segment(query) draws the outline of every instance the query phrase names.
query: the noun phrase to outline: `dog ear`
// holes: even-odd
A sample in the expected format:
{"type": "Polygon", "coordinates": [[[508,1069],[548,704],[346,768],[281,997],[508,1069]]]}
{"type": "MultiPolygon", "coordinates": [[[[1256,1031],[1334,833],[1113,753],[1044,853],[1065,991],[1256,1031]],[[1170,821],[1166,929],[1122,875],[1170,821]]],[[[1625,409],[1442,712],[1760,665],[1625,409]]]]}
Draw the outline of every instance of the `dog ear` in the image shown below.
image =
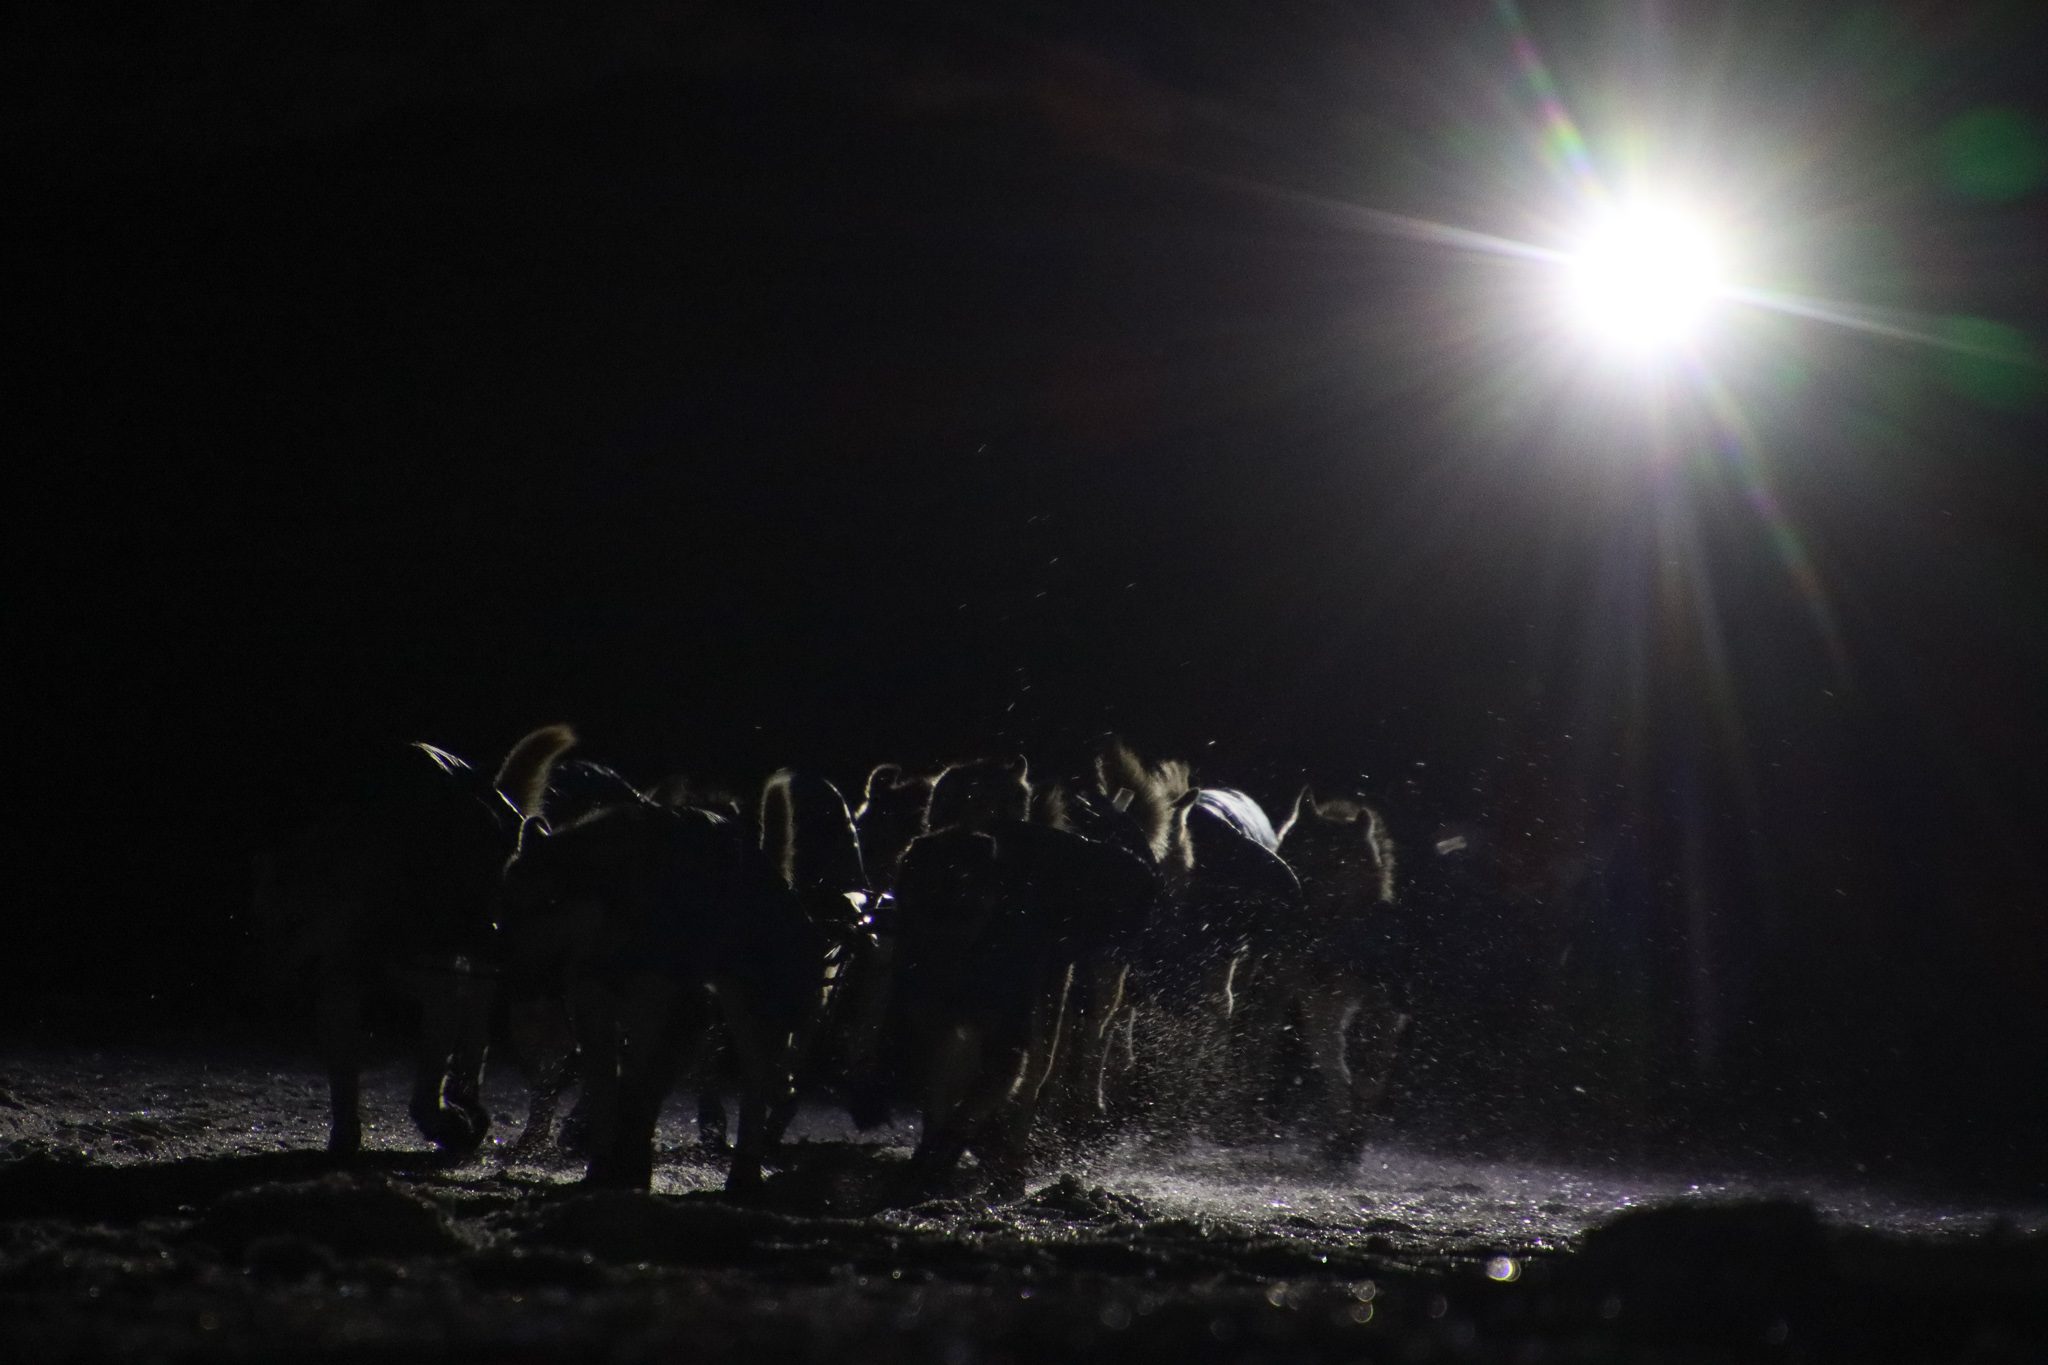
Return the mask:
{"type": "Polygon", "coordinates": [[[1029,776],[1028,761],[1024,755],[1018,754],[1012,760],[1008,766],[1008,770],[1020,781],[1027,781],[1029,776]]]}
{"type": "Polygon", "coordinates": [[[864,801],[873,801],[878,793],[900,785],[901,767],[894,763],[883,763],[875,766],[868,775],[863,792],[864,801]]]}
{"type": "Polygon", "coordinates": [[[1303,786],[1297,796],[1295,804],[1295,818],[1298,819],[1305,815],[1321,815],[1320,806],[1314,792],[1312,782],[1303,786]]]}
{"type": "Polygon", "coordinates": [[[551,834],[551,830],[545,818],[539,815],[531,815],[524,818],[521,822],[515,847],[515,857],[526,854],[536,847],[551,834]]]}

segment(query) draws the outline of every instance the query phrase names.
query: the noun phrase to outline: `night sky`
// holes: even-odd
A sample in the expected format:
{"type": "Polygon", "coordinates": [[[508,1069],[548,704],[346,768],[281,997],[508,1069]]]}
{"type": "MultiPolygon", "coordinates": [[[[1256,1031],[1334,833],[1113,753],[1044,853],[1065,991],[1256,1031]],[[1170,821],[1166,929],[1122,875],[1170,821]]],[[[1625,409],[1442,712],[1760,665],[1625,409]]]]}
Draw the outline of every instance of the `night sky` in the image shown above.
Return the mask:
{"type": "Polygon", "coordinates": [[[1305,779],[1368,793],[1417,841],[1447,822],[1487,829],[1524,869],[1576,851],[1610,871],[1571,931],[1624,964],[1657,1058],[1766,1124],[1840,1125],[1822,1149],[2009,1161],[2048,1117],[2048,923],[2042,829],[2048,753],[2048,188],[2047,23],[2036,5],[1971,0],[1934,5],[1026,5],[773,21],[744,6],[235,8],[125,15],[33,4],[8,43],[17,335],[14,457],[17,864],[15,967],[0,1018],[59,1034],[89,1008],[144,1028],[234,1001],[249,861],[334,797],[367,744],[427,738],[488,765],[532,725],[568,719],[595,756],[646,782],[678,770],[745,784],[788,762],[852,783],[872,764],[1024,751],[1042,772],[1070,771],[1110,729],[1280,806],[1305,779]],[[1720,407],[1673,379],[1667,407],[1582,372],[1536,321],[1539,267],[1387,230],[1388,214],[1538,241],[1559,211],[1530,52],[1600,162],[1646,120],[1692,175],[1738,199],[1775,284],[1878,312],[1878,332],[1754,309],[1716,374],[1720,407]]]}

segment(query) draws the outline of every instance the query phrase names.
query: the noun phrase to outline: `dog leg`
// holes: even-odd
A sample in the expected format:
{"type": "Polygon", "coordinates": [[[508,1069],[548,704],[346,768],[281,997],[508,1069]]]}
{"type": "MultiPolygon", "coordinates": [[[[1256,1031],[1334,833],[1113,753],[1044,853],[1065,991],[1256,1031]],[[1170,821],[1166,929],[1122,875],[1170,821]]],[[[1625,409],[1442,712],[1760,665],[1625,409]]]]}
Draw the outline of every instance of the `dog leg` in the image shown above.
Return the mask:
{"type": "Polygon", "coordinates": [[[495,980],[466,974],[457,979],[454,1005],[455,1023],[445,1097],[452,1108],[464,1118],[469,1130],[468,1148],[478,1146],[490,1129],[490,1115],[482,1101],[481,1092],[488,1055],[491,1014],[496,992],[495,980]]]}
{"type": "Polygon", "coordinates": [[[620,1040],[616,1000],[594,983],[582,983],[572,988],[571,1013],[574,1024],[581,1082],[579,1103],[581,1138],[588,1155],[586,1181],[606,1184],[610,1179],[618,1125],[620,1065],[620,1040]]]}
{"type": "Polygon", "coordinates": [[[1015,1057],[1008,1069],[1012,1079],[1004,1085],[1002,1072],[991,1068],[986,1077],[986,1087],[975,1100],[970,1118],[973,1147],[989,1175],[997,1198],[1021,1198],[1032,1169],[1031,1151],[1043,1094],[1060,1064],[1062,1042],[1074,974],[1072,964],[1062,964],[1045,975],[1021,1037],[998,1036],[989,1051],[990,1058],[1015,1057]]]}
{"type": "Polygon", "coordinates": [[[361,1022],[362,987],[353,972],[330,968],[323,970],[317,987],[316,1028],[330,1090],[330,1129],[327,1151],[337,1157],[353,1156],[362,1148],[359,1108],[362,1039],[361,1022]]]}
{"type": "Polygon", "coordinates": [[[1360,1102],[1362,1109],[1380,1104],[1389,1090],[1402,1043],[1412,1023],[1412,1017],[1398,1008],[1385,986],[1374,986],[1367,992],[1363,1009],[1363,1026],[1358,1029],[1361,1044],[1357,1065],[1360,1102]]]}
{"type": "Polygon", "coordinates": [[[1123,964],[1100,957],[1078,969],[1071,993],[1070,1018],[1062,1036],[1062,1053],[1054,1087],[1053,1112],[1057,1125],[1079,1137],[1092,1136],[1100,1127],[1107,1109],[1105,1095],[1112,1029],[1122,1008],[1127,969],[1123,964]]]}
{"type": "Polygon", "coordinates": [[[762,1165],[780,1133],[771,1126],[771,1114],[789,1104],[793,1093],[786,1036],[775,1036],[774,1029],[761,1018],[755,1003],[737,982],[721,982],[717,992],[718,1007],[734,1045],[741,1076],[740,1106],[735,1144],[726,1187],[727,1193],[740,1194],[757,1189],[763,1180],[762,1165]]]}
{"type": "Polygon", "coordinates": [[[573,1081],[576,1055],[566,1003],[555,999],[515,1002],[508,1012],[510,1039],[531,1095],[525,1126],[507,1154],[511,1160],[528,1160],[538,1155],[549,1142],[561,1095],[573,1081]]]}
{"type": "Polygon", "coordinates": [[[421,1031],[409,1112],[419,1130],[445,1152],[466,1153],[482,1143],[489,1118],[478,1101],[484,1048],[487,1042],[489,983],[438,971],[414,984],[421,1007],[421,1031]]]}
{"type": "MultiPolygon", "coordinates": [[[[911,1160],[911,1167],[921,1181],[930,1182],[950,1172],[967,1149],[970,1126],[967,1116],[969,1093],[983,1053],[980,1030],[965,1021],[952,1021],[938,1027],[931,1046],[919,1049],[927,1056],[923,1093],[923,1130],[911,1160]]],[[[930,1036],[926,1030],[917,1030],[912,1036],[930,1036]]]]}

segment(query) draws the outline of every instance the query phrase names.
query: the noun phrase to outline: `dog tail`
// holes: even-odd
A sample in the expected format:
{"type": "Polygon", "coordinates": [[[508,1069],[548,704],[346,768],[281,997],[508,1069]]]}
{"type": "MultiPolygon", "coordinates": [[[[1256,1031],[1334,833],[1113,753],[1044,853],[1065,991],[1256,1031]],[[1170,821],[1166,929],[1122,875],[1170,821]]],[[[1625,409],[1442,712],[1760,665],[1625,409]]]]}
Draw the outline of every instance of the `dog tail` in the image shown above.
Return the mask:
{"type": "Polygon", "coordinates": [[[776,876],[786,886],[795,886],[797,873],[796,862],[797,818],[793,786],[796,776],[792,769],[784,768],[771,775],[763,786],[759,814],[759,830],[760,846],[776,876]]]}
{"type": "Polygon", "coordinates": [[[541,813],[546,786],[554,763],[578,741],[571,727],[565,724],[555,724],[534,730],[516,743],[501,764],[494,782],[496,789],[524,816],[534,816],[541,813]]]}
{"type": "Polygon", "coordinates": [[[1032,822],[1063,830],[1072,830],[1066,787],[1058,782],[1037,788],[1032,795],[1032,822]]]}
{"type": "Polygon", "coordinates": [[[1120,737],[1113,737],[1097,759],[1097,776],[1104,793],[1117,801],[1125,791],[1131,794],[1126,810],[1138,825],[1155,858],[1164,858],[1172,836],[1175,806],[1190,791],[1190,765],[1180,760],[1169,760],[1147,765],[1120,737]]]}

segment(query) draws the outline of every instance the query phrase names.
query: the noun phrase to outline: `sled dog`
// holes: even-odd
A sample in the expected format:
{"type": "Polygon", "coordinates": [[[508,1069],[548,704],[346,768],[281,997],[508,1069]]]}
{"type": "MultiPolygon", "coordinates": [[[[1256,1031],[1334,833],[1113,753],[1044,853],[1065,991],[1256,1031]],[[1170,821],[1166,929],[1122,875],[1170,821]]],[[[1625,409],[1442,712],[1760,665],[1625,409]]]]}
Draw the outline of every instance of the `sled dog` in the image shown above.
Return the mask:
{"type": "Polygon", "coordinates": [[[769,1141],[769,1112],[787,1099],[793,1038],[802,1033],[815,1009],[823,968],[825,941],[775,874],[746,826],[715,811],[641,802],[605,807],[557,831],[536,817],[527,819],[503,874],[502,916],[508,985],[517,999],[564,999],[574,1034],[588,1122],[588,1181],[644,1189],[651,1183],[655,1123],[682,1061],[714,1025],[724,1028],[741,1076],[739,1123],[727,1189],[757,1186],[769,1141]]]}
{"type": "Polygon", "coordinates": [[[423,1135],[451,1152],[473,1150],[484,1139],[489,1119],[479,1097],[495,982],[496,945],[491,922],[498,870],[513,842],[518,803],[538,804],[546,769],[575,739],[566,726],[549,726],[522,738],[491,780],[447,750],[420,742],[375,755],[359,791],[311,824],[260,869],[255,921],[259,947],[271,970],[304,983],[313,999],[319,1047],[330,1086],[329,1152],[348,1156],[362,1146],[359,1100],[366,1006],[394,996],[417,1004],[421,1022],[410,1113],[423,1135]]]}

